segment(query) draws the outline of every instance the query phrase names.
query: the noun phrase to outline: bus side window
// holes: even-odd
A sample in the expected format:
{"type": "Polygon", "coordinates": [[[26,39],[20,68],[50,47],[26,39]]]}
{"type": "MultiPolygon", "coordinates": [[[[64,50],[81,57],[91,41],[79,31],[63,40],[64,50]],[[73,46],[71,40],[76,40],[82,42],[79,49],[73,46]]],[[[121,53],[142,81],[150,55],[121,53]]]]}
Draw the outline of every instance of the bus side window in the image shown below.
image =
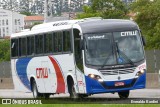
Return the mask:
{"type": "Polygon", "coordinates": [[[46,33],[48,34],[44,34],[44,53],[51,53],[52,51],[52,33],[46,33]]]}
{"type": "Polygon", "coordinates": [[[34,55],[34,36],[29,36],[31,37],[27,37],[27,55],[34,55]]]}
{"type": "Polygon", "coordinates": [[[11,56],[13,57],[17,57],[18,55],[18,39],[12,39],[11,42],[11,56]]]}
{"type": "Polygon", "coordinates": [[[71,50],[71,38],[70,31],[63,31],[63,52],[70,52],[71,50]]]}
{"type": "Polygon", "coordinates": [[[36,53],[37,54],[43,54],[43,35],[42,34],[40,35],[36,35],[35,38],[35,43],[36,47],[35,45],[36,53]]]}
{"type": "Polygon", "coordinates": [[[62,32],[55,32],[53,35],[53,45],[54,47],[53,50],[54,48],[53,52],[62,52],[62,32]]]}
{"type": "Polygon", "coordinates": [[[19,56],[26,56],[26,38],[19,38],[19,56]]]}

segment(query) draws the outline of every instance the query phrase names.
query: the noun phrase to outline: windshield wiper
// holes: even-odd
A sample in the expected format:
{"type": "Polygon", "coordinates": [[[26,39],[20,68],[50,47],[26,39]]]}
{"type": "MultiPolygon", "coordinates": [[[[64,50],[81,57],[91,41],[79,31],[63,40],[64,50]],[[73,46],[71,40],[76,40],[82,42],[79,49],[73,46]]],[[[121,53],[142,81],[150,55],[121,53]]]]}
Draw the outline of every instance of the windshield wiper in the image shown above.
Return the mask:
{"type": "Polygon", "coordinates": [[[102,68],[104,68],[105,64],[108,62],[108,58],[109,59],[111,54],[114,54],[113,49],[114,51],[113,47],[114,48],[112,44],[112,50],[109,54],[107,58],[105,60],[101,67],[102,68]]]}
{"type": "Polygon", "coordinates": [[[100,67],[103,68],[108,61],[109,58],[112,53],[111,51],[108,56],[105,60],[102,66],[100,67]]]}
{"type": "Polygon", "coordinates": [[[129,58],[128,57],[124,52],[120,51],[119,47],[118,46],[117,42],[115,42],[116,50],[118,54],[118,58],[120,58],[120,53],[122,57],[123,55],[123,59],[124,58],[129,61],[130,64],[134,66],[135,66],[132,60],[129,58]]]}

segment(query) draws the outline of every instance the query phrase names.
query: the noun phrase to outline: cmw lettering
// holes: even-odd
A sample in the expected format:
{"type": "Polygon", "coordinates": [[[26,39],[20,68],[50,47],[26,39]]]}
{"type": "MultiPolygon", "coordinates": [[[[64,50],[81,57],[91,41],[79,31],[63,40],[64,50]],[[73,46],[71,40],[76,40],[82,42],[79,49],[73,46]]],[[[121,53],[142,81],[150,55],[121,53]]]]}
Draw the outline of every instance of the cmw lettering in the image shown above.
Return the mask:
{"type": "Polygon", "coordinates": [[[137,34],[137,31],[129,31],[125,32],[121,32],[121,36],[132,36],[137,34]]]}
{"type": "Polygon", "coordinates": [[[36,68],[36,75],[38,79],[41,78],[48,78],[48,69],[46,68],[36,68]]]}

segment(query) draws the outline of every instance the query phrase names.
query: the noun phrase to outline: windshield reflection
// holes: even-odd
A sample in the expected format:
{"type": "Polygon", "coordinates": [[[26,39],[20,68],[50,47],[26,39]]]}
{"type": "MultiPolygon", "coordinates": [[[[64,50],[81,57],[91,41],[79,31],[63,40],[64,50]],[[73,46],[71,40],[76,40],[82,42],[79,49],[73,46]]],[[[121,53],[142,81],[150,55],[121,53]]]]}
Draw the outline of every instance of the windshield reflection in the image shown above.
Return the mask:
{"type": "Polygon", "coordinates": [[[143,49],[138,31],[133,32],[135,33],[127,33],[124,35],[125,33],[120,32],[108,33],[87,34],[85,34],[85,60],[86,64],[100,66],[104,67],[103,66],[119,64],[132,64],[139,61],[144,59],[143,49]],[[119,52],[117,50],[118,48],[119,52]],[[117,44],[117,48],[116,46],[117,44]]]}

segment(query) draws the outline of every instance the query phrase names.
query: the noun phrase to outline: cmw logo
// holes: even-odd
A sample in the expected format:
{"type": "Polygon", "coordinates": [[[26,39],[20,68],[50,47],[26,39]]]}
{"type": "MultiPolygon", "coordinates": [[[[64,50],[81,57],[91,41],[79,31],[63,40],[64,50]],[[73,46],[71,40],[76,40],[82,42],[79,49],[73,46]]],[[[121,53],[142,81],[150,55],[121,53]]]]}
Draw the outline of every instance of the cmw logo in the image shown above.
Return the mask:
{"type": "Polygon", "coordinates": [[[121,32],[121,36],[132,36],[137,35],[137,31],[129,31],[125,32],[121,32]]]}
{"type": "Polygon", "coordinates": [[[36,76],[38,79],[41,78],[48,78],[48,68],[36,68],[36,76]]]}

